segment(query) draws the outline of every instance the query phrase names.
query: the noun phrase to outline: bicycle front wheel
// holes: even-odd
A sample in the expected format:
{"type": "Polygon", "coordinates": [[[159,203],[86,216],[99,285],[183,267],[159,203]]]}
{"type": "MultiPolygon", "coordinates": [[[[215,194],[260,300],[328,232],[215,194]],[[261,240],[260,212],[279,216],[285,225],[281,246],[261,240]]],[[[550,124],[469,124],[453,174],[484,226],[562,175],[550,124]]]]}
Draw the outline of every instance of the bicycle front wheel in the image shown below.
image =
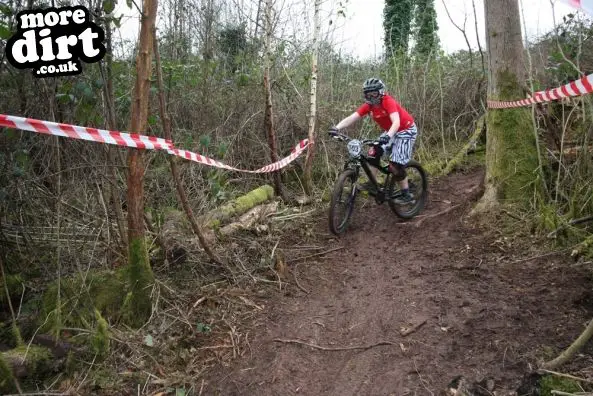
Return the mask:
{"type": "Polygon", "coordinates": [[[329,214],[329,227],[331,232],[336,235],[342,234],[346,230],[354,208],[354,202],[357,194],[356,183],[357,176],[355,171],[352,169],[345,169],[339,176],[334,186],[331,198],[329,214]]]}

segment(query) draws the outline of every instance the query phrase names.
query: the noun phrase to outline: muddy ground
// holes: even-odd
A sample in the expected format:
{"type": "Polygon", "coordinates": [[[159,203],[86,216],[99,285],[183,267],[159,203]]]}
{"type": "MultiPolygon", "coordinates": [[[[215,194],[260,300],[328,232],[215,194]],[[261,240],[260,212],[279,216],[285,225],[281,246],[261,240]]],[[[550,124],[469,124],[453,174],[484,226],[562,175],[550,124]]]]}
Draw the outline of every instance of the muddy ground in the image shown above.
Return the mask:
{"type": "MultiPolygon", "coordinates": [[[[328,247],[344,247],[321,257],[298,263],[296,274],[301,289],[294,282],[286,289],[269,298],[258,300],[265,307],[251,325],[249,350],[229,367],[218,366],[212,369],[203,385],[202,394],[246,395],[440,395],[455,376],[462,375],[473,380],[491,377],[498,388],[516,389],[524,375],[541,359],[548,359],[568,345],[580,332],[592,314],[591,279],[585,266],[575,265],[566,252],[533,258],[542,254],[541,248],[527,236],[515,239],[504,236],[494,228],[470,222],[467,215],[480,191],[484,171],[478,169],[448,176],[430,186],[430,200],[422,217],[406,222],[397,220],[386,205],[378,206],[369,200],[359,202],[353,221],[345,236],[337,239],[328,234],[326,214],[320,214],[316,228],[318,241],[328,247]],[[296,340],[309,345],[287,342],[296,340]]],[[[582,367],[588,365],[586,352],[573,363],[582,367]]],[[[288,263],[294,277],[296,263],[288,263]]]]}

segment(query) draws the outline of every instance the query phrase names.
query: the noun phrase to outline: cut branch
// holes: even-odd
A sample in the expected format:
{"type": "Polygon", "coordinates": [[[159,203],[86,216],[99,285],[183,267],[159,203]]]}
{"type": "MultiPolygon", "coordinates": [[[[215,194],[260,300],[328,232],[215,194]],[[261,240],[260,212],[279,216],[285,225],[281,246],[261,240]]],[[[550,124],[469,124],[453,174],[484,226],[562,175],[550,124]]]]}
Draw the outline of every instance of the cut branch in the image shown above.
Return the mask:
{"type": "Polygon", "coordinates": [[[575,219],[570,220],[567,224],[562,225],[555,230],[551,232],[547,235],[548,238],[552,238],[560,231],[568,226],[571,226],[593,221],[593,216],[588,216],[583,218],[575,219]]]}
{"type": "Polygon", "coordinates": [[[429,215],[422,218],[417,222],[415,226],[417,227],[417,228],[421,226],[421,225],[426,219],[431,218],[437,217],[444,214],[448,213],[453,210],[460,206],[460,204],[457,204],[442,211],[435,214],[429,215]]]}
{"type": "Polygon", "coordinates": [[[299,340],[285,339],[274,339],[274,343],[275,342],[290,344],[297,344],[307,346],[316,349],[326,351],[336,351],[359,350],[365,350],[370,349],[374,347],[386,345],[396,345],[395,343],[387,341],[382,341],[372,344],[361,346],[356,346],[334,347],[326,347],[313,344],[305,342],[299,340]]]}
{"type": "Polygon", "coordinates": [[[511,263],[512,264],[516,264],[541,258],[547,257],[562,253],[572,249],[573,248],[567,248],[565,249],[564,249],[547,253],[522,259],[517,260],[511,263]]]}
{"type": "Polygon", "coordinates": [[[570,379],[581,382],[589,383],[592,384],[593,382],[592,380],[590,380],[578,377],[572,375],[544,369],[541,369],[537,371],[539,372],[549,374],[570,379]]]}
{"type": "Polygon", "coordinates": [[[302,286],[299,281],[297,275],[297,270],[299,263],[297,263],[293,271],[293,274],[297,287],[307,294],[309,294],[309,291],[302,286]]]}
{"type": "Polygon", "coordinates": [[[346,246],[341,246],[339,247],[333,248],[325,251],[301,257],[296,258],[292,260],[290,260],[294,262],[307,259],[324,255],[329,253],[332,252],[346,248],[344,247],[346,246]]]}
{"type": "Polygon", "coordinates": [[[427,322],[427,319],[424,319],[409,327],[402,327],[400,330],[400,334],[404,337],[405,337],[415,332],[427,322]]]}

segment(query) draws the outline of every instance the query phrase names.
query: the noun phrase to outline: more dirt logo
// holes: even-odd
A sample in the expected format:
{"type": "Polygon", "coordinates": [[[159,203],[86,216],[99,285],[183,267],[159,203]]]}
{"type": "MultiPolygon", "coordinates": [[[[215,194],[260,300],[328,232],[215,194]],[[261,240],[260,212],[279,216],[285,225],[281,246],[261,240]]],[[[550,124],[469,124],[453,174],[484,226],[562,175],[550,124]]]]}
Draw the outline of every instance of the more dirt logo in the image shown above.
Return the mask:
{"type": "Polygon", "coordinates": [[[51,77],[81,74],[82,70],[81,60],[88,64],[101,60],[105,54],[104,39],[104,31],[90,20],[88,9],[81,6],[53,8],[21,11],[17,16],[17,33],[8,40],[6,48],[6,57],[13,66],[20,69],[32,68],[34,77],[51,77]]]}

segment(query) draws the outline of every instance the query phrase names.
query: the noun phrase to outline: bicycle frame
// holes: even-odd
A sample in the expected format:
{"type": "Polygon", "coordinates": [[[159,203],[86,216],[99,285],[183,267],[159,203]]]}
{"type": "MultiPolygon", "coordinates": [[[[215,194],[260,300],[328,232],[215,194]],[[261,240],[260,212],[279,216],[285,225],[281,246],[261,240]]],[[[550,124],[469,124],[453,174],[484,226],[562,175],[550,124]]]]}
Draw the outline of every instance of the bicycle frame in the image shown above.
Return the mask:
{"type": "MultiPolygon", "coordinates": [[[[343,169],[352,168],[355,170],[357,179],[358,179],[361,167],[369,180],[374,185],[377,190],[377,194],[369,193],[375,196],[375,199],[378,204],[383,204],[386,200],[384,186],[387,184],[388,178],[392,174],[389,170],[389,166],[382,166],[374,164],[371,160],[374,157],[369,157],[363,150],[358,157],[350,157],[346,162],[343,169]],[[379,184],[379,183],[371,171],[371,166],[377,169],[382,173],[386,175],[387,177],[383,185],[379,184]]],[[[348,141],[353,140],[349,137],[339,133],[332,133],[330,135],[341,140],[348,141]]],[[[375,140],[365,140],[361,142],[363,146],[379,146],[379,143],[375,140]]]]}

